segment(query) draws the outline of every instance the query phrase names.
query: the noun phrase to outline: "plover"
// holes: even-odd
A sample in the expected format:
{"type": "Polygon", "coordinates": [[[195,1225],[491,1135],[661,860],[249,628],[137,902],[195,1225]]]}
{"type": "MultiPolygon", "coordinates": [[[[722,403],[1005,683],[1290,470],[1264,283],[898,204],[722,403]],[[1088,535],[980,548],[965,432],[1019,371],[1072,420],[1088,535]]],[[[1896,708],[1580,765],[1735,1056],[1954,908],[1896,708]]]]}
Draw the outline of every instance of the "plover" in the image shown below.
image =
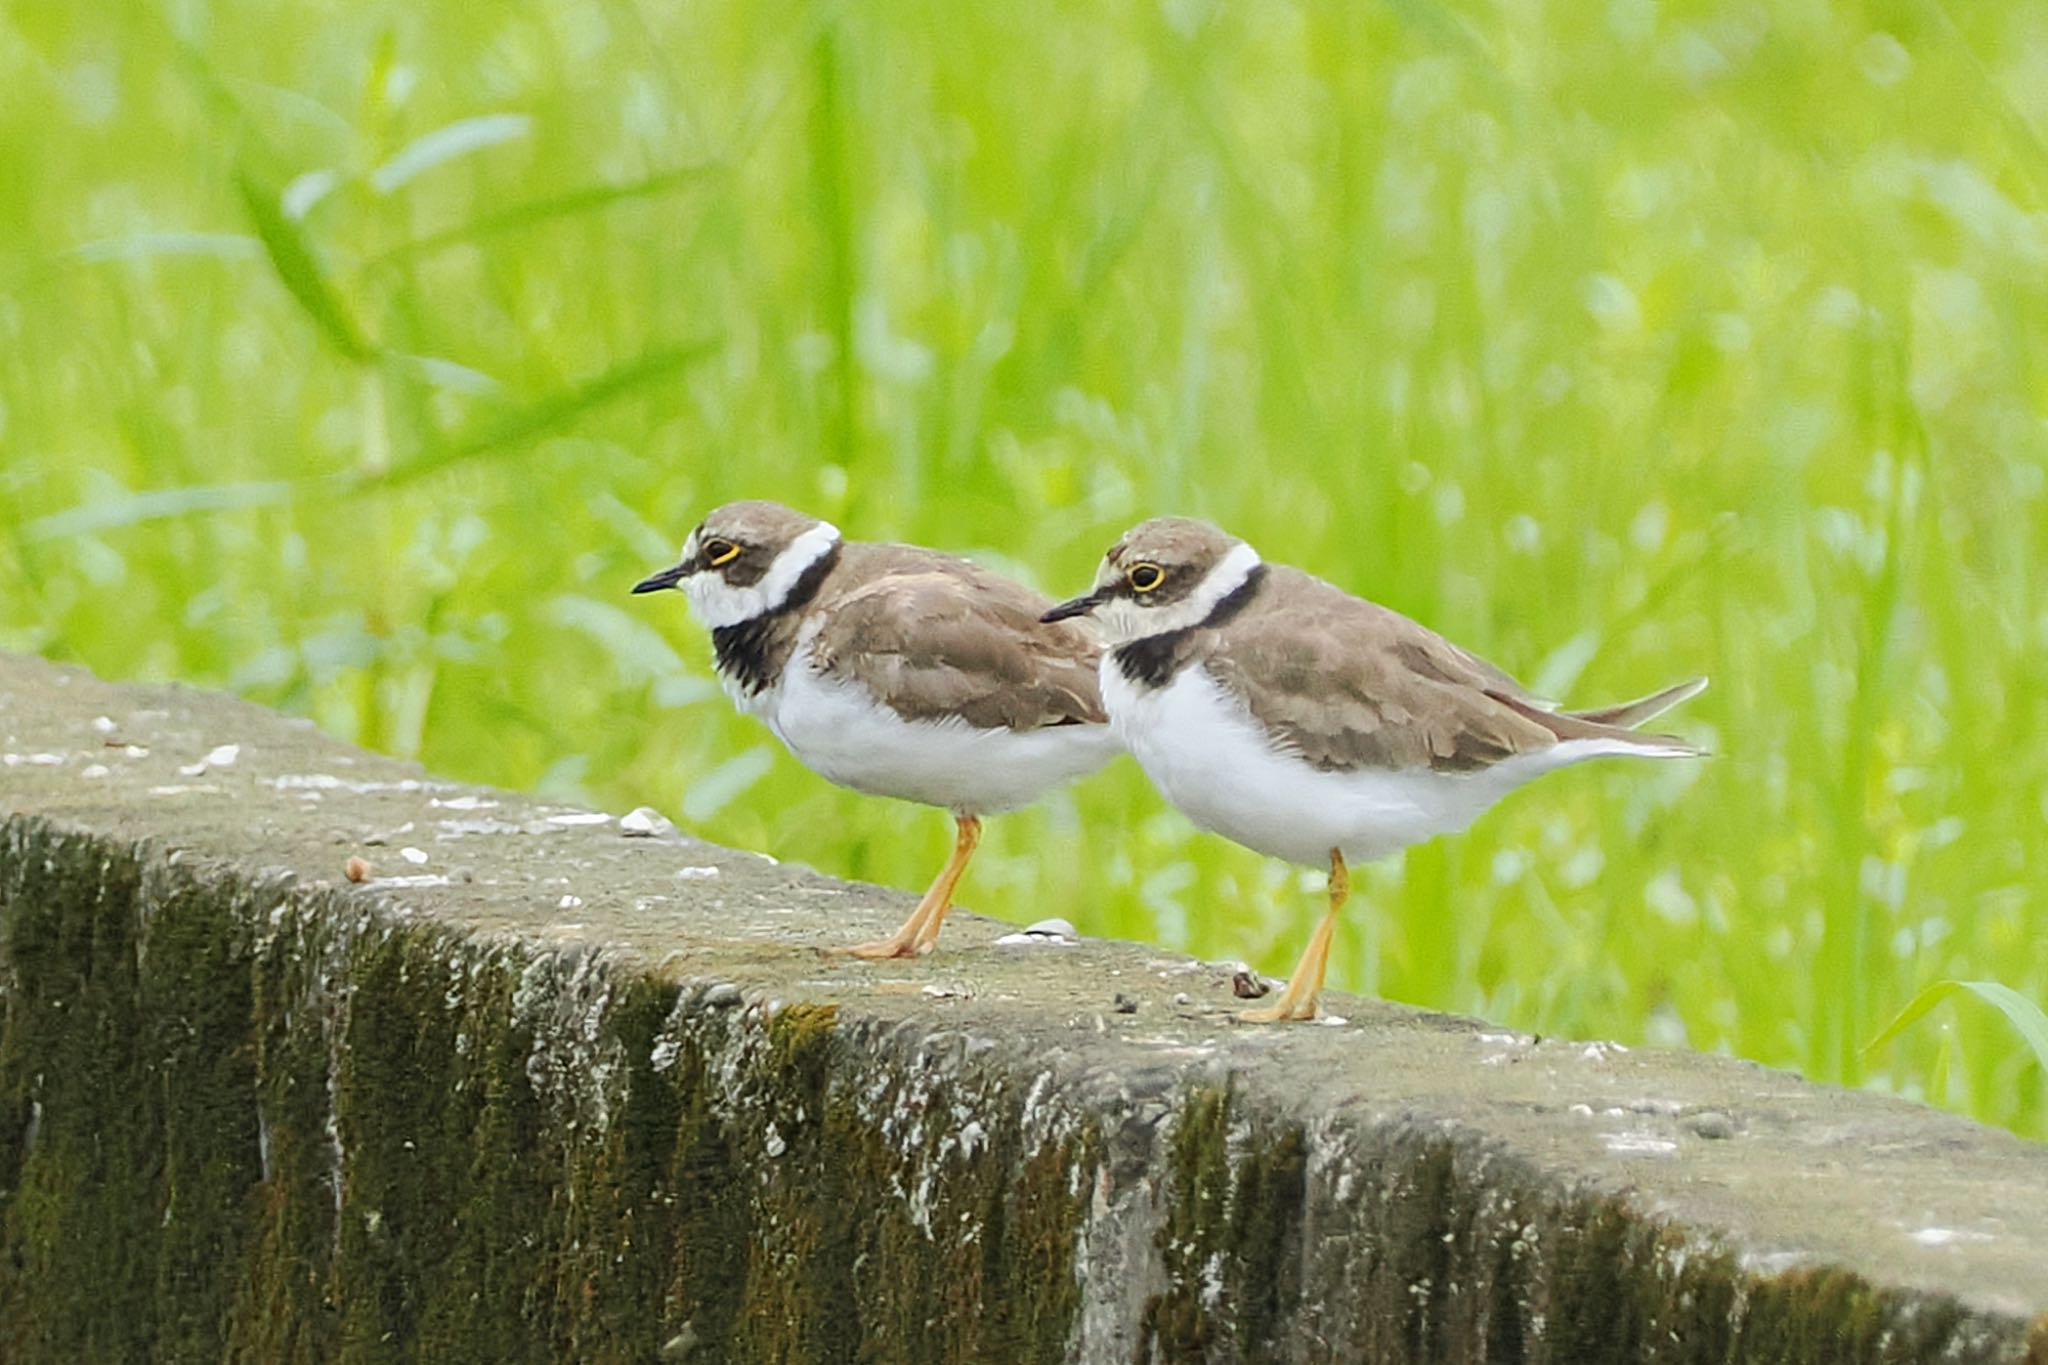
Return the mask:
{"type": "Polygon", "coordinates": [[[834,525],[773,502],[742,500],[713,510],[686,539],[679,563],[636,584],[634,594],[679,587],[713,637],[716,673],[736,707],[763,720],[796,758],[827,779],[852,789],[946,808],[956,818],[955,850],[908,919],[891,937],[839,950],[863,958],[918,956],[931,951],[981,831],[981,816],[1026,805],[1051,788],[1096,770],[1119,751],[1097,693],[1099,644],[1092,626],[1043,621],[1051,598],[963,559],[915,546],[844,541],[834,525]]]}
{"type": "Polygon", "coordinates": [[[1466,826],[1507,793],[1545,772],[1601,756],[1685,757],[1700,751],[1682,739],[1633,728],[1703,690],[1702,677],[1623,705],[1568,713],[1532,696],[1506,673],[1410,619],[1294,568],[1266,564],[1250,545],[1202,521],[1161,517],[1136,526],[1108,551],[1092,591],[1044,614],[1049,623],[1092,614],[1104,628],[1101,689],[1112,728],[1165,796],[1198,825],[1270,856],[1329,868],[1329,907],[1276,1004],[1244,1016],[1259,1021],[1314,1018],[1337,916],[1348,895],[1347,863],[1368,861],[1466,826]]]}

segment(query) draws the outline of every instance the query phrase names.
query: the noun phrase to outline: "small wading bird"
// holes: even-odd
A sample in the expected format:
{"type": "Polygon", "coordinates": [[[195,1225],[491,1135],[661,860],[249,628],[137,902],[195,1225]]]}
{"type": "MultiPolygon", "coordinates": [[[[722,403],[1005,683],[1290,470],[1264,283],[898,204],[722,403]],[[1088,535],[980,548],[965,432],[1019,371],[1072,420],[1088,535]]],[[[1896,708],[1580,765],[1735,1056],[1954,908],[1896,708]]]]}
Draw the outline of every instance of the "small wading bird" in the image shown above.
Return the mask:
{"type": "Polygon", "coordinates": [[[1347,862],[1368,861],[1466,826],[1507,793],[1545,772],[1601,756],[1686,757],[1700,751],[1675,736],[1637,733],[1633,728],[1702,691],[1707,679],[1694,679],[1630,704],[1564,713],[1533,697],[1507,674],[1406,617],[1293,568],[1265,564],[1250,545],[1204,522],[1160,517],[1135,527],[1108,551],[1092,591],[1044,614],[1049,623],[1092,614],[1105,630],[1100,685],[1112,728],[1165,796],[1198,825],[1267,855],[1329,868],[1329,907],[1276,1004],[1244,1015],[1254,1021],[1314,1018],[1337,917],[1348,895],[1347,862]]]}
{"type": "Polygon", "coordinates": [[[1026,805],[1051,788],[1096,770],[1118,752],[1096,690],[1099,644],[1091,626],[1044,621],[1052,599],[964,560],[914,546],[844,541],[835,526],[776,503],[743,500],[716,509],[687,537],[679,563],[636,584],[634,594],[679,587],[713,637],[717,676],[738,709],[762,719],[797,759],[827,779],[856,790],[943,807],[953,812],[958,833],[953,853],[906,922],[888,938],[839,950],[867,959],[918,956],[932,951],[962,873],[980,838],[981,816],[1026,805]]]}

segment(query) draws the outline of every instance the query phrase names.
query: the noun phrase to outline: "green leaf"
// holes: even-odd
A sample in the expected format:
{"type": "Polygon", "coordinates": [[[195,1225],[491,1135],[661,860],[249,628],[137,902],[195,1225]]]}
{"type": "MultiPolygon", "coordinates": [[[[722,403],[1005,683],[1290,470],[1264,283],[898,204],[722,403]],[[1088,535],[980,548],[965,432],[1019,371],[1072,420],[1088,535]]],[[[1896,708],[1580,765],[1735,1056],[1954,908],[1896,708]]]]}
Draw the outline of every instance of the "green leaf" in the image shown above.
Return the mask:
{"type": "Polygon", "coordinates": [[[185,256],[231,259],[250,258],[262,254],[259,240],[241,234],[167,231],[137,233],[85,242],[67,250],[64,255],[74,260],[86,262],[120,261],[185,256]]]}
{"type": "Polygon", "coordinates": [[[369,183],[377,193],[389,195],[423,172],[459,156],[528,136],[533,125],[530,115],[501,113],[463,118],[418,137],[369,174],[369,183]]]}
{"type": "Polygon", "coordinates": [[[2040,1063],[2048,1069],[2048,1015],[2041,1007],[2011,988],[1996,982],[1946,979],[1933,983],[1920,992],[1864,1049],[1867,1053],[1889,1042],[1936,1007],[1960,992],[1971,994],[2000,1011],[2029,1045],[2040,1063]]]}
{"type": "Polygon", "coordinates": [[[718,339],[706,339],[653,352],[623,363],[586,382],[551,395],[492,422],[476,435],[454,444],[432,446],[415,457],[365,481],[371,484],[394,486],[472,459],[520,451],[534,438],[562,428],[581,415],[678,373],[719,348],[718,339]]]}
{"type": "Polygon", "coordinates": [[[367,266],[376,268],[459,244],[471,243],[485,237],[518,230],[555,220],[600,211],[614,204],[668,194],[699,183],[718,167],[717,162],[671,170],[628,184],[590,186],[525,202],[477,217],[472,221],[400,244],[368,259],[367,266]]]}
{"type": "Polygon", "coordinates": [[[44,542],[186,515],[278,505],[334,485],[328,480],[258,481],[145,490],[86,503],[32,520],[22,527],[22,538],[29,543],[44,542]]]}
{"type": "Polygon", "coordinates": [[[360,363],[375,359],[378,349],[369,341],[334,288],[300,227],[282,213],[277,195],[266,190],[245,172],[237,171],[236,184],[255,230],[279,279],[319,331],[343,356],[360,363]]]}

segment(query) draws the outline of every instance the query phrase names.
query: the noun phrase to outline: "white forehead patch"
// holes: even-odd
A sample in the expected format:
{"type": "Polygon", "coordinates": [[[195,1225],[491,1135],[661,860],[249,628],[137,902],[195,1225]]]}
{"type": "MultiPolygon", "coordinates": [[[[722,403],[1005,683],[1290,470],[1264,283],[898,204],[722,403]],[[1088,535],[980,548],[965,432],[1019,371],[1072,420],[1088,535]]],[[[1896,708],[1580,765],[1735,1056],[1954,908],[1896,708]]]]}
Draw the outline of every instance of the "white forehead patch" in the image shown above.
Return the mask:
{"type": "Polygon", "coordinates": [[[1249,544],[1240,542],[1218,561],[1190,594],[1164,607],[1146,607],[1123,595],[1109,599],[1094,613],[1112,647],[1196,626],[1206,619],[1221,601],[1242,586],[1263,560],[1249,544]]]}
{"type": "MultiPolygon", "coordinates": [[[[737,625],[781,608],[805,572],[841,541],[841,532],[831,524],[823,521],[807,530],[777,554],[767,573],[754,585],[735,586],[726,582],[714,569],[703,569],[681,581],[694,613],[707,628],[716,629],[737,625]]],[[[685,561],[697,550],[697,537],[694,532],[684,548],[685,561]]]]}

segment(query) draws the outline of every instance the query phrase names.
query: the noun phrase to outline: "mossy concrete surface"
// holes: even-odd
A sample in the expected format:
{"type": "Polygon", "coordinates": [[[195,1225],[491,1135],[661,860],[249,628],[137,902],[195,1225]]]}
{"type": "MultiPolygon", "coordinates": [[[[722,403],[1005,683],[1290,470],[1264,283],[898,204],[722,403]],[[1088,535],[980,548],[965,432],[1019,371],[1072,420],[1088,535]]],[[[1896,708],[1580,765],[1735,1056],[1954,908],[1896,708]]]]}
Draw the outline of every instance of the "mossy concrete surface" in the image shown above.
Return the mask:
{"type": "Polygon", "coordinates": [[[854,964],[818,950],[892,926],[908,898],[526,798],[439,782],[248,705],[179,689],[109,686],[78,670],[0,657],[0,1357],[8,1361],[1560,1361],[2048,1361],[2048,1151],[1913,1104],[1830,1089],[1729,1059],[1550,1040],[1375,1002],[1330,998],[1338,1023],[1276,1028],[1239,1025],[1228,971],[1129,943],[1001,947],[1002,926],[960,915],[935,956],[912,963],[854,964]]]}

